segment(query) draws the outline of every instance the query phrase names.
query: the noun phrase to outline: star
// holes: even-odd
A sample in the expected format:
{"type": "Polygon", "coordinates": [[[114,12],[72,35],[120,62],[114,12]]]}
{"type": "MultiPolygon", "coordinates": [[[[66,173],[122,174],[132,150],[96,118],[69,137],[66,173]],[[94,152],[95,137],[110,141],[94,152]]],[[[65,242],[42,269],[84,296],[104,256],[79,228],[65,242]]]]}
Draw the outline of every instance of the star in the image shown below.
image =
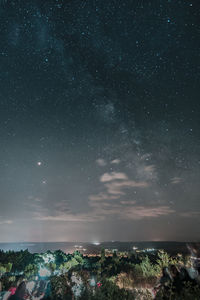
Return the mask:
{"type": "Polygon", "coordinates": [[[16,1],[0,0],[0,8],[4,15],[0,22],[3,32],[0,41],[0,58],[3,65],[0,74],[0,112],[1,116],[0,139],[1,143],[0,152],[0,226],[0,241],[25,240],[45,241],[78,240],[86,241],[111,240],[141,240],[158,239],[158,234],[162,234],[162,239],[189,240],[198,239],[199,230],[196,229],[196,215],[192,213],[190,219],[182,216],[182,211],[200,211],[200,204],[197,200],[199,192],[200,168],[198,127],[200,115],[199,105],[197,97],[200,93],[198,59],[199,51],[197,43],[198,35],[198,22],[195,1],[174,0],[156,1],[153,6],[140,0],[137,6],[130,1],[112,1],[112,5],[106,5],[106,1],[82,1],[70,1],[70,9],[62,0],[46,1],[45,8],[35,5],[35,1],[16,1]],[[6,222],[14,217],[13,229],[6,228],[6,222]],[[174,226],[173,233],[166,227],[168,219],[174,226]],[[26,195],[33,195],[29,202],[25,203],[26,195]],[[36,220],[43,225],[40,231],[36,225],[36,220]],[[15,210],[9,210],[14,204],[15,210]],[[24,229],[22,223],[27,225],[24,229]],[[92,17],[94,11],[96,16],[92,17]]]}

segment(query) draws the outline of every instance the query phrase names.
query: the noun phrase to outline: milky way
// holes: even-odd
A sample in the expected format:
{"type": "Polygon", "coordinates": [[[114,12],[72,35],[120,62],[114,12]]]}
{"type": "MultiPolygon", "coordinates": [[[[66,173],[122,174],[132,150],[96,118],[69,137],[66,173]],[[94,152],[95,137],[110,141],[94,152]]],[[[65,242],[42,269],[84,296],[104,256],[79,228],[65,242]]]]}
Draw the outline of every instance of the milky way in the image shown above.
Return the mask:
{"type": "Polygon", "coordinates": [[[200,65],[198,1],[158,1],[127,1],[78,0],[70,1],[8,0],[0,2],[0,223],[0,241],[43,241],[172,240],[187,241],[199,239],[200,217],[199,187],[200,177],[200,106],[199,102],[200,86],[200,65]]]}

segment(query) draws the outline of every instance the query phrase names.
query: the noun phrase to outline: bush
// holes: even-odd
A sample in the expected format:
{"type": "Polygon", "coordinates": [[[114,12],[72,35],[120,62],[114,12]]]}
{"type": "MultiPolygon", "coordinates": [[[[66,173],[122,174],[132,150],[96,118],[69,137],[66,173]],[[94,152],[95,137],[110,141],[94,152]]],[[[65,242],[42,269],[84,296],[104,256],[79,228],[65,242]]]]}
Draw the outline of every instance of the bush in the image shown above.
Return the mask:
{"type": "Polygon", "coordinates": [[[56,300],[71,300],[72,298],[72,293],[68,276],[65,274],[66,275],[57,276],[53,276],[51,279],[51,299],[56,300]]]}

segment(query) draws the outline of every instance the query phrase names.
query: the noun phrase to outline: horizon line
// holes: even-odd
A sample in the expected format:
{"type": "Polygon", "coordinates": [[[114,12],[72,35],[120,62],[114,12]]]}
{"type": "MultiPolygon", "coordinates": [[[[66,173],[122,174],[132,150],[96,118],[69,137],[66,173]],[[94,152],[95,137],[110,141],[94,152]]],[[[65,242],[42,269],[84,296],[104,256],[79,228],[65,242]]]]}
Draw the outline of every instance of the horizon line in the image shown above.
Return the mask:
{"type": "Polygon", "coordinates": [[[107,240],[103,241],[43,241],[45,242],[39,241],[0,241],[0,244],[6,244],[13,243],[11,244],[18,243],[26,243],[24,244],[31,243],[68,243],[81,243],[94,244],[98,242],[100,244],[98,245],[105,243],[114,243],[118,242],[123,243],[144,243],[149,242],[156,243],[163,242],[180,243],[200,243],[200,241],[198,240],[194,240],[190,241],[186,240],[185,241],[173,240],[156,240],[158,241],[152,240],[144,240],[140,241],[126,240],[127,241],[119,240],[107,240]]]}

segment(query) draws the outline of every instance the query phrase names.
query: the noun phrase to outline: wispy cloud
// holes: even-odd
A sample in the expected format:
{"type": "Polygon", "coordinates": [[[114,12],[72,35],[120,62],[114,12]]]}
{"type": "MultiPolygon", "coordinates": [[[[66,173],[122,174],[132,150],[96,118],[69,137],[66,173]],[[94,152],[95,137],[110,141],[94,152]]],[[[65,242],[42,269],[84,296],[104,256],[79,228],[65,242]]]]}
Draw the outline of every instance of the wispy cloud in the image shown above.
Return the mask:
{"type": "Polygon", "coordinates": [[[77,214],[68,213],[53,215],[45,215],[39,212],[35,214],[34,219],[42,221],[48,221],[67,222],[94,222],[99,221],[104,219],[104,217],[99,215],[86,213],[86,214],[81,213],[77,214]]]}
{"type": "Polygon", "coordinates": [[[69,207],[67,202],[63,200],[64,201],[57,202],[54,204],[56,211],[63,211],[61,212],[69,211],[69,207]]]}
{"type": "Polygon", "coordinates": [[[147,181],[155,180],[157,178],[157,174],[155,165],[151,164],[152,165],[146,165],[146,164],[142,162],[143,163],[139,163],[137,167],[137,172],[140,178],[142,179],[149,180],[147,181]]]}
{"type": "Polygon", "coordinates": [[[121,214],[121,218],[126,219],[130,219],[139,220],[145,218],[156,218],[162,216],[168,215],[176,212],[168,206],[153,207],[137,206],[133,206],[131,207],[127,207],[123,210],[123,214],[121,214]]]}
{"type": "Polygon", "coordinates": [[[129,188],[145,188],[149,186],[149,184],[148,183],[143,181],[139,182],[138,182],[131,180],[128,180],[120,182],[114,181],[110,183],[106,183],[105,185],[107,188],[109,194],[122,195],[126,194],[125,193],[122,189],[129,188]]]}
{"type": "Polygon", "coordinates": [[[0,218],[0,225],[8,224],[12,224],[14,222],[11,220],[1,220],[0,218]]]}
{"type": "Polygon", "coordinates": [[[122,161],[119,159],[115,159],[111,161],[111,164],[118,164],[122,161]]]}
{"type": "Polygon", "coordinates": [[[132,200],[131,201],[127,201],[123,200],[124,201],[120,201],[120,204],[125,205],[135,205],[136,203],[136,201],[132,200]]]}
{"type": "Polygon", "coordinates": [[[147,173],[153,173],[155,170],[155,166],[153,165],[149,165],[144,167],[144,171],[147,173]]]}
{"type": "Polygon", "coordinates": [[[174,184],[178,184],[182,182],[182,178],[178,177],[175,177],[171,178],[171,183],[174,184]]]}
{"type": "Polygon", "coordinates": [[[127,180],[128,178],[126,174],[125,173],[117,172],[113,172],[109,173],[105,173],[100,177],[100,181],[103,182],[107,182],[117,180],[127,180]]]}
{"type": "Polygon", "coordinates": [[[91,195],[89,196],[89,200],[93,201],[108,200],[112,200],[117,199],[120,197],[116,195],[109,195],[106,193],[100,192],[102,193],[100,193],[96,195],[91,195]]]}
{"type": "Polygon", "coordinates": [[[100,158],[96,160],[97,165],[101,167],[103,167],[107,165],[106,161],[104,159],[100,158]]]}
{"type": "Polygon", "coordinates": [[[42,199],[37,197],[33,199],[35,200],[33,201],[40,202],[42,201],[42,199]]]}
{"type": "Polygon", "coordinates": [[[175,213],[175,210],[170,208],[169,206],[156,206],[158,207],[144,206],[136,205],[136,201],[131,201],[128,203],[121,201],[120,203],[116,204],[101,202],[94,202],[93,201],[92,206],[94,210],[93,212],[96,216],[100,216],[104,217],[113,215],[119,219],[132,220],[139,220],[147,218],[156,218],[168,215],[175,213]]]}
{"type": "MultiPolygon", "coordinates": [[[[156,218],[172,214],[176,211],[166,205],[162,205],[156,206],[153,204],[148,203],[148,206],[140,205],[135,198],[129,200],[122,198],[128,193],[128,189],[147,189],[151,184],[150,180],[155,176],[155,167],[152,163],[148,165],[143,161],[150,157],[148,155],[142,159],[141,164],[136,166],[137,172],[136,176],[137,180],[130,179],[126,173],[113,171],[103,173],[98,180],[100,181],[102,190],[96,194],[89,195],[88,200],[88,211],[81,211],[77,213],[72,211],[67,201],[62,201],[54,203],[49,209],[44,209],[42,203],[36,202],[34,204],[35,211],[33,216],[35,220],[54,222],[100,222],[105,220],[110,217],[119,219],[132,220],[140,220],[146,218],[156,218]],[[39,209],[39,205],[41,205],[41,209],[39,209]],[[138,172],[138,167],[140,168],[138,172]]],[[[96,162],[101,168],[107,165],[106,161],[100,157],[96,162]]],[[[110,162],[116,165],[120,163],[120,159],[116,159],[110,162]]]]}
{"type": "Polygon", "coordinates": [[[58,211],[54,212],[54,215],[43,211],[35,211],[33,217],[36,220],[42,221],[57,222],[100,222],[111,216],[119,219],[132,220],[140,220],[146,218],[156,218],[164,216],[175,213],[175,211],[168,206],[147,207],[138,205],[136,205],[136,201],[121,201],[118,203],[114,203],[103,201],[90,201],[89,207],[89,211],[86,213],[73,213],[69,211],[67,212],[58,211]]]}
{"type": "Polygon", "coordinates": [[[185,212],[182,212],[178,214],[182,217],[191,218],[198,217],[199,219],[200,215],[200,211],[189,211],[185,212]]]}

